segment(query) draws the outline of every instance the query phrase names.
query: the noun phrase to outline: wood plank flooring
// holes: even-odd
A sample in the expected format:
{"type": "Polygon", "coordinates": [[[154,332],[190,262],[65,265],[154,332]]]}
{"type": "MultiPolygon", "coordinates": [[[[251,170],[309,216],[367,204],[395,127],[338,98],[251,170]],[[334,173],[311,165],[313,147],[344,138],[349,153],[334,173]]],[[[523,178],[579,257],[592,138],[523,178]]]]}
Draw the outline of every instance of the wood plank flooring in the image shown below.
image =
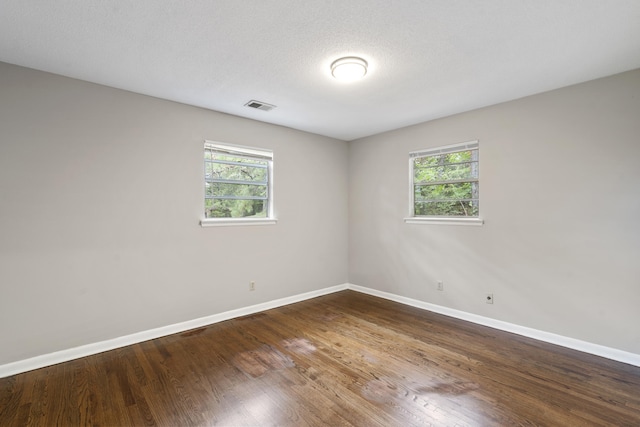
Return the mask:
{"type": "Polygon", "coordinates": [[[0,426],[154,426],[186,426],[205,425],[238,426],[640,426],[640,368],[588,355],[350,291],[345,291],[288,306],[14,376],[0,379],[0,426]]]}

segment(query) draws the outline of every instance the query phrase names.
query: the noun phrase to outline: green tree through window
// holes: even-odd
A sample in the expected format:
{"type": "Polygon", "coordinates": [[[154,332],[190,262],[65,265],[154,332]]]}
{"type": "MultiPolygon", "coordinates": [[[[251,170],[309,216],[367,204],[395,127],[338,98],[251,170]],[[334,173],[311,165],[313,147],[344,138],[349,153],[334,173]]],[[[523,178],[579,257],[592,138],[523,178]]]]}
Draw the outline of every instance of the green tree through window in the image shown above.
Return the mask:
{"type": "Polygon", "coordinates": [[[205,218],[267,218],[271,216],[271,182],[272,152],[264,150],[206,142],[205,147],[204,159],[205,175],[205,218]]]}
{"type": "Polygon", "coordinates": [[[479,170],[478,141],[411,153],[413,216],[462,217],[479,217],[479,170]]]}

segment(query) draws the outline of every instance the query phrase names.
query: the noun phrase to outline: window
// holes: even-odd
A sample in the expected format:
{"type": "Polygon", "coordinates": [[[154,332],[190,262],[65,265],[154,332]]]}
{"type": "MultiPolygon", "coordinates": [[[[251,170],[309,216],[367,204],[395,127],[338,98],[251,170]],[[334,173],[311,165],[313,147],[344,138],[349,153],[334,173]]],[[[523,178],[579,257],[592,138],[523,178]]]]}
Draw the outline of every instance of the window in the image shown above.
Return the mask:
{"type": "Polygon", "coordinates": [[[416,222],[451,222],[483,223],[479,218],[479,144],[477,140],[469,142],[410,153],[411,209],[411,217],[407,221],[412,219],[416,222]]]}
{"type": "Polygon", "coordinates": [[[202,225],[216,225],[234,223],[273,223],[272,169],[273,163],[273,153],[269,150],[231,145],[214,142],[206,141],[204,147],[204,171],[205,175],[204,204],[204,218],[201,222],[202,225]]]}

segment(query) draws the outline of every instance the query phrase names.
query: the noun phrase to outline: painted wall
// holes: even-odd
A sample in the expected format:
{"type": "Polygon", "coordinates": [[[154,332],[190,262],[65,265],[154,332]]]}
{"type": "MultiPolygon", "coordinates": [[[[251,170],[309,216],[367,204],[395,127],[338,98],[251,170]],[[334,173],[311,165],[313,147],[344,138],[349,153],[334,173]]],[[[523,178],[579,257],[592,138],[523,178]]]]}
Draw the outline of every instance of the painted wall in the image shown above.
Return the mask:
{"type": "Polygon", "coordinates": [[[348,206],[347,143],[336,140],[0,63],[0,364],[142,331],[347,282],[348,206]],[[203,208],[203,139],[273,149],[277,225],[200,228],[199,223],[203,208]],[[257,290],[249,293],[249,280],[256,280],[257,290]]]}
{"type": "Polygon", "coordinates": [[[640,354],[640,139],[640,70],[626,73],[354,141],[349,144],[350,198],[350,282],[355,284],[605,346],[640,354]],[[486,223],[483,227],[404,224],[409,208],[408,152],[477,139],[480,143],[480,173],[481,215],[486,223]],[[485,293],[494,293],[495,305],[485,304],[485,293]],[[444,280],[444,292],[436,291],[436,280],[444,280]]]}
{"type": "Polygon", "coordinates": [[[637,187],[640,183],[640,70],[635,71],[347,143],[336,140],[0,63],[0,364],[130,334],[347,282],[639,354],[640,336],[635,325],[640,324],[640,200],[637,187]],[[204,139],[274,149],[277,226],[201,228],[198,224],[202,209],[202,145],[204,139]],[[476,139],[481,141],[481,211],[486,223],[483,227],[408,225],[401,220],[408,215],[408,151],[476,139]],[[494,292],[495,305],[484,304],[484,294],[494,292]],[[444,280],[445,292],[436,291],[435,281],[444,280]],[[257,281],[257,291],[248,292],[248,281],[257,281]]]}

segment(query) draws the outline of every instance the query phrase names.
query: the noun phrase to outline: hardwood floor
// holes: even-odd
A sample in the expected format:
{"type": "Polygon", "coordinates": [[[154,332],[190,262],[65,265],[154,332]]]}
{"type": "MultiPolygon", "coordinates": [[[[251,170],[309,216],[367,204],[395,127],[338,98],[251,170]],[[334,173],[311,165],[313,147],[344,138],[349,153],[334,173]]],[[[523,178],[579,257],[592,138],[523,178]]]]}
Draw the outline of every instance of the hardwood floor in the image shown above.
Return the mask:
{"type": "Polygon", "coordinates": [[[350,291],[345,291],[288,306],[14,376],[0,379],[0,426],[64,426],[87,425],[101,426],[150,425],[177,426],[204,425],[239,426],[537,426],[640,426],[640,368],[589,355],[350,291]]]}

